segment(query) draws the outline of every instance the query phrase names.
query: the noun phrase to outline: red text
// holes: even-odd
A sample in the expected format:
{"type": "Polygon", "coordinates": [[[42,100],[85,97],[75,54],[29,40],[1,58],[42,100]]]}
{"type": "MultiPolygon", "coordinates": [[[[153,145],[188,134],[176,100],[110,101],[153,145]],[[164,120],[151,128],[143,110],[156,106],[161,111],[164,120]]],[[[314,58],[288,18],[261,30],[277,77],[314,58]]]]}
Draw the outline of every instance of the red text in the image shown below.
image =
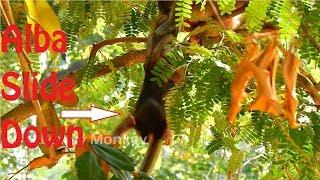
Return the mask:
{"type": "MultiPolygon", "coordinates": [[[[50,36],[47,32],[42,29],[41,29],[39,24],[35,24],[34,29],[34,48],[35,52],[44,52],[49,49],[48,48],[52,49],[52,51],[59,53],[63,53],[67,51],[67,38],[66,34],[62,31],[54,31],[51,37],[53,37],[54,38],[50,38],[50,36]],[[40,39],[43,39],[43,42],[40,42],[40,39]]],[[[2,52],[8,52],[8,46],[10,43],[15,45],[16,52],[21,53],[23,49],[23,44],[25,44],[25,50],[26,52],[30,52],[32,51],[31,42],[31,29],[32,25],[28,23],[25,27],[26,30],[25,35],[25,43],[23,43],[23,38],[21,33],[16,25],[9,25],[6,30],[2,33],[2,37],[1,48],[2,52]]]]}
{"type": "Polygon", "coordinates": [[[73,148],[72,136],[74,132],[77,132],[78,138],[76,147],[82,147],[84,141],[82,128],[78,126],[68,126],[67,128],[63,127],[56,128],[54,127],[50,128],[50,130],[46,127],[38,128],[34,126],[30,126],[25,129],[24,133],[22,133],[21,129],[16,121],[8,119],[2,122],[1,127],[2,134],[1,135],[1,139],[3,148],[15,148],[19,146],[23,142],[29,148],[36,148],[43,140],[44,144],[48,147],[52,147],[52,146],[57,148],[63,145],[64,136],[67,136],[67,148],[73,148]],[[16,134],[16,138],[13,142],[9,142],[8,137],[8,129],[14,128],[16,134]],[[32,142],[29,138],[30,132],[34,132],[35,138],[32,142]]]}
{"type": "MultiPolygon", "coordinates": [[[[75,99],[77,97],[73,91],[75,86],[75,80],[70,78],[66,78],[61,81],[57,84],[57,75],[55,72],[51,72],[51,75],[48,77],[39,85],[37,80],[35,77],[37,73],[32,74],[29,72],[22,72],[23,82],[23,93],[25,101],[32,100],[39,100],[38,94],[40,94],[42,99],[46,101],[55,101],[61,99],[66,101],[75,99]],[[31,92],[29,88],[31,84],[31,92]]],[[[4,86],[11,89],[10,91],[3,89],[1,90],[1,94],[4,99],[11,101],[16,100],[20,97],[21,93],[20,87],[13,82],[18,78],[19,78],[19,74],[15,72],[10,71],[5,73],[2,78],[4,86]]]]}

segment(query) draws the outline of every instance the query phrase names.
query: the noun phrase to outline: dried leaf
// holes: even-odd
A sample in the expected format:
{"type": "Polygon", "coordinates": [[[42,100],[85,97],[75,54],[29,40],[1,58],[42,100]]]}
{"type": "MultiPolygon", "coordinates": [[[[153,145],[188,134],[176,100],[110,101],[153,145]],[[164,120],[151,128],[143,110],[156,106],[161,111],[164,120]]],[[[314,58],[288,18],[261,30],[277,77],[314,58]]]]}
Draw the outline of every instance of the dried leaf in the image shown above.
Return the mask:
{"type": "Polygon", "coordinates": [[[247,61],[243,61],[238,65],[235,76],[231,85],[232,99],[231,97],[230,109],[228,117],[228,119],[232,124],[236,122],[236,117],[237,115],[240,111],[241,103],[245,97],[245,86],[246,88],[248,82],[252,76],[252,73],[249,68],[249,64],[251,64],[251,62],[247,61]]]}
{"type": "Polygon", "coordinates": [[[39,157],[34,159],[30,162],[29,166],[29,170],[31,170],[39,168],[45,166],[50,166],[54,164],[56,162],[53,162],[50,158],[46,157],[39,157]]]}
{"type": "Polygon", "coordinates": [[[231,97],[230,110],[228,115],[228,119],[233,125],[236,121],[236,117],[240,110],[241,104],[241,103],[245,97],[245,86],[246,88],[248,82],[252,76],[252,71],[251,73],[250,67],[251,61],[258,57],[260,50],[258,46],[254,44],[253,44],[249,46],[247,53],[244,57],[240,64],[237,66],[235,75],[233,81],[231,85],[231,97]]]}
{"type": "Polygon", "coordinates": [[[267,47],[262,56],[258,66],[251,64],[251,69],[255,78],[257,81],[259,94],[257,98],[252,104],[250,107],[251,110],[257,110],[270,113],[278,116],[279,115],[283,114],[282,106],[281,105],[278,101],[277,99],[275,87],[275,83],[276,67],[278,59],[278,55],[275,59],[276,53],[276,47],[274,42],[270,40],[267,47]]]}
{"type": "Polygon", "coordinates": [[[271,77],[270,76],[270,72],[267,71],[263,71],[263,70],[253,65],[252,69],[254,73],[254,77],[257,79],[258,85],[259,94],[257,98],[252,104],[250,107],[251,110],[257,110],[270,113],[275,115],[279,115],[282,114],[281,106],[276,97],[276,95],[272,89],[271,83],[270,81],[271,77]]]}
{"type": "MultiPolygon", "coordinates": [[[[40,128],[46,126],[48,130],[48,132],[52,132],[52,128],[55,128],[56,132],[57,137],[58,136],[60,135],[60,131],[61,123],[59,117],[58,117],[53,105],[52,102],[48,101],[45,101],[40,104],[42,104],[41,108],[44,116],[45,118],[45,124],[43,121],[42,123],[38,117],[37,120],[37,127],[40,128]]],[[[45,145],[40,144],[40,148],[42,153],[47,154],[49,153],[51,158],[54,159],[55,159],[57,155],[56,156],[55,152],[57,149],[58,148],[43,146],[45,145]]]]}
{"type": "Polygon", "coordinates": [[[270,66],[272,63],[276,54],[277,54],[277,50],[276,43],[274,40],[270,40],[272,41],[269,41],[267,46],[265,50],[262,55],[262,58],[257,60],[261,60],[259,61],[261,62],[257,63],[260,68],[264,68],[264,69],[270,66]]]}
{"type": "Polygon", "coordinates": [[[32,170],[46,166],[46,167],[50,168],[57,164],[58,160],[62,157],[65,150],[64,149],[60,149],[56,151],[57,156],[55,157],[57,158],[51,158],[46,155],[41,156],[34,159],[29,163],[28,167],[30,171],[32,170]]]}
{"type": "Polygon", "coordinates": [[[277,68],[279,61],[279,56],[277,53],[274,58],[274,59],[273,63],[269,66],[268,70],[269,70],[271,74],[270,73],[271,79],[271,84],[273,93],[277,94],[276,93],[276,89],[275,82],[276,78],[277,68]]]}
{"type": "Polygon", "coordinates": [[[285,85],[285,94],[284,103],[285,115],[289,122],[291,128],[295,128],[297,126],[296,123],[296,109],[298,105],[298,101],[296,97],[296,89],[297,73],[300,62],[300,60],[293,54],[293,50],[291,47],[290,52],[289,51],[286,55],[285,60],[283,64],[283,73],[285,85]]]}

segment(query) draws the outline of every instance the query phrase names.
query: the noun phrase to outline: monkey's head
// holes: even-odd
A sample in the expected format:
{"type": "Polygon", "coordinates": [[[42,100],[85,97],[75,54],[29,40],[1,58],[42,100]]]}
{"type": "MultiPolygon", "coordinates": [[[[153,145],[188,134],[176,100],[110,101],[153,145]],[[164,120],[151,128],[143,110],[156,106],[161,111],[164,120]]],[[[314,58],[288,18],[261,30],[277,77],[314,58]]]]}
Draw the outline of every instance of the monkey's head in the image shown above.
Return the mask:
{"type": "Polygon", "coordinates": [[[134,115],[134,120],[135,128],[143,140],[147,142],[152,142],[153,139],[159,139],[163,137],[164,132],[166,128],[166,123],[164,114],[164,110],[157,101],[156,101],[152,99],[147,99],[138,106],[134,115]]]}

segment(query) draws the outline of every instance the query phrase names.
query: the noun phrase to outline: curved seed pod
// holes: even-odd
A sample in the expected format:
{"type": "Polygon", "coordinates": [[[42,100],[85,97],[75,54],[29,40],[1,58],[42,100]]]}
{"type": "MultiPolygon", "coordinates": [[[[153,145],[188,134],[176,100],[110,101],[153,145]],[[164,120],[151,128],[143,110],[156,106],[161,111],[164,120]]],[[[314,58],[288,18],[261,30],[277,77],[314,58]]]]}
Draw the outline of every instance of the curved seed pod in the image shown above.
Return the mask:
{"type": "Polygon", "coordinates": [[[245,97],[245,86],[246,88],[248,82],[252,76],[252,71],[251,73],[250,67],[251,61],[252,61],[258,57],[260,53],[260,49],[259,48],[256,44],[253,44],[249,46],[247,53],[236,69],[235,75],[231,85],[231,97],[230,110],[228,115],[228,119],[233,125],[236,121],[236,117],[240,110],[241,104],[241,103],[245,97]]]}
{"type": "Polygon", "coordinates": [[[284,103],[285,115],[289,122],[291,128],[295,128],[297,127],[296,122],[296,109],[298,105],[298,100],[296,96],[296,89],[297,73],[300,62],[300,61],[293,53],[293,48],[291,48],[285,57],[285,61],[283,63],[283,74],[285,85],[285,94],[284,103]]]}

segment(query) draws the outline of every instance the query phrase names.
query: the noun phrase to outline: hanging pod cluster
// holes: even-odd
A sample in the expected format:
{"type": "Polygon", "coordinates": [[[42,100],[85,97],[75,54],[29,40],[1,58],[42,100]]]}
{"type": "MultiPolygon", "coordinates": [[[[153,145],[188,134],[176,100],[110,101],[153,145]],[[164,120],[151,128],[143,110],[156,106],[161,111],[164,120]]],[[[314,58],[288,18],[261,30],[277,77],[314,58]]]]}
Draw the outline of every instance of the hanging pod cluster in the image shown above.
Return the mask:
{"type": "Polygon", "coordinates": [[[295,90],[296,86],[297,73],[300,61],[294,54],[294,49],[292,46],[284,55],[285,57],[283,63],[283,75],[285,86],[284,102],[282,104],[277,97],[275,82],[277,68],[279,60],[279,53],[276,39],[270,39],[265,49],[261,52],[260,46],[252,42],[248,44],[246,53],[236,69],[234,78],[231,87],[231,98],[230,109],[228,119],[232,124],[235,124],[237,115],[240,111],[241,105],[245,98],[245,88],[247,87],[249,80],[253,78],[257,81],[258,91],[258,95],[249,107],[250,110],[255,110],[265,112],[277,116],[284,116],[289,122],[291,128],[297,127],[296,120],[296,110],[298,103],[295,90]]]}

